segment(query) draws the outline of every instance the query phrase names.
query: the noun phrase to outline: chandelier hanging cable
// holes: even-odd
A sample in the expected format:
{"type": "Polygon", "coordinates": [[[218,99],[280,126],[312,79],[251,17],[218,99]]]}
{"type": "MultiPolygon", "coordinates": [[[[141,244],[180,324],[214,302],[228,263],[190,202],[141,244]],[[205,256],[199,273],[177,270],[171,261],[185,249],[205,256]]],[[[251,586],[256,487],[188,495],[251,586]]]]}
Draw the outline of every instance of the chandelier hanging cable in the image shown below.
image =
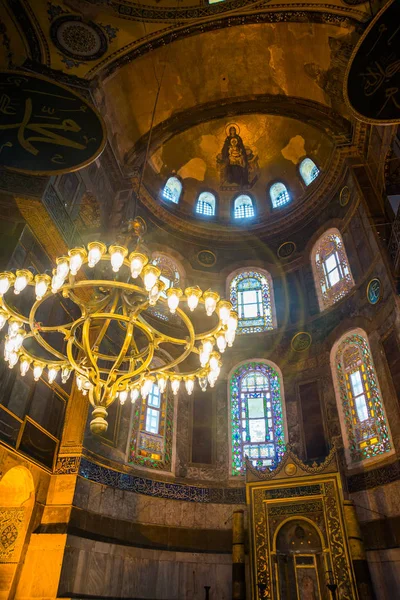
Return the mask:
{"type": "Polygon", "coordinates": [[[230,303],[211,290],[203,291],[197,286],[182,289],[173,287],[165,290],[165,284],[160,280],[161,270],[149,261],[148,253],[141,242],[146,224],[139,218],[130,223],[137,242],[131,252],[128,245],[106,245],[101,242],[90,242],[86,247],[72,248],[66,256],[58,257],[52,278],[46,274],[35,274],[27,269],[0,273],[0,329],[8,322],[8,333],[5,338],[4,357],[11,369],[19,362],[21,375],[25,376],[31,368],[36,382],[46,369],[49,383],[53,383],[60,377],[62,383],[66,383],[71,373],[75,373],[77,387],[90,401],[94,408],[90,425],[92,433],[104,433],[107,429],[107,409],[117,398],[122,405],[129,396],[134,403],[139,396],[146,398],[155,382],[164,393],[168,383],[176,396],[183,381],[188,395],[192,394],[196,380],[204,392],[208,384],[214,386],[219,374],[221,365],[221,353],[234,342],[238,319],[230,303]],[[162,332],[162,321],[154,317],[148,309],[156,306],[160,308],[167,307],[180,326],[175,327],[167,322],[162,332]],[[52,306],[49,302],[57,296],[65,310],[66,323],[49,324],[52,306]],[[195,332],[204,321],[191,313],[201,306],[213,324],[207,331],[195,332]],[[162,358],[163,366],[153,366],[161,361],[153,360],[157,356],[162,358]],[[174,370],[179,365],[180,373],[174,370]]]}

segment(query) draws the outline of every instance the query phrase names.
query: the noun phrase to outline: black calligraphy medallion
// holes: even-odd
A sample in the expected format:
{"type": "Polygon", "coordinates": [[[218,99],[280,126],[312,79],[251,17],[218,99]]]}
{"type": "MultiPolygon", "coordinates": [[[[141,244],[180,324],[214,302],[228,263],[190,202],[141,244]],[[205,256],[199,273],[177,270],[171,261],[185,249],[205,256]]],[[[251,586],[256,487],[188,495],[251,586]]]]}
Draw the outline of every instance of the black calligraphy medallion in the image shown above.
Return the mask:
{"type": "Polygon", "coordinates": [[[102,118],[88,103],[69,88],[43,77],[29,73],[3,70],[0,74],[0,165],[9,169],[30,174],[49,175],[70,172],[86,166],[96,159],[101,153],[106,143],[106,132],[102,118]]]}
{"type": "Polygon", "coordinates": [[[393,0],[379,12],[370,24],[355,48],[346,73],[344,91],[346,102],[359,120],[369,123],[386,124],[400,123],[400,0],[393,0]]]}

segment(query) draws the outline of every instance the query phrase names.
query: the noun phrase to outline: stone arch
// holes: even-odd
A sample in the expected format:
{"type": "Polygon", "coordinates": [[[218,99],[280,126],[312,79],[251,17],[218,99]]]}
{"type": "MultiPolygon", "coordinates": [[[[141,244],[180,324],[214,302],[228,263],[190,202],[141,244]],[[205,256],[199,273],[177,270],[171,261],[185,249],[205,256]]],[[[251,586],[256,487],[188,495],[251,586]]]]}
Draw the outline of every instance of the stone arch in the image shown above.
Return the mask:
{"type": "Polygon", "coordinates": [[[5,473],[0,482],[0,596],[6,598],[12,597],[16,574],[24,559],[23,549],[28,535],[35,501],[35,489],[32,474],[26,467],[19,465],[10,469],[5,473]]]}

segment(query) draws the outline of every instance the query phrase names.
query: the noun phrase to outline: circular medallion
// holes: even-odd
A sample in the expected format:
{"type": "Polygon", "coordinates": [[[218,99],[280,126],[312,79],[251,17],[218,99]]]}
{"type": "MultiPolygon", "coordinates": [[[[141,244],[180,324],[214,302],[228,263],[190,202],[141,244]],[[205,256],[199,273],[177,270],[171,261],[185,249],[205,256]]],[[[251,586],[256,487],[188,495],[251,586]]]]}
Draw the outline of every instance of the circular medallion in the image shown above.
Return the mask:
{"type": "Polygon", "coordinates": [[[285,466],[284,470],[286,475],[290,476],[294,476],[296,474],[297,470],[297,468],[295,464],[293,463],[289,463],[285,466]]]}
{"type": "Polygon", "coordinates": [[[293,350],[297,352],[301,352],[307,350],[311,345],[312,339],[311,335],[307,332],[299,332],[292,338],[291,342],[291,346],[293,350]]]}
{"type": "Polygon", "coordinates": [[[374,277],[368,284],[366,293],[367,295],[368,302],[373,305],[377,304],[381,300],[382,294],[382,285],[380,279],[374,277]]]}
{"type": "Polygon", "coordinates": [[[77,16],[70,15],[60,17],[53,22],[50,29],[51,38],[56,47],[65,55],[76,60],[96,60],[103,56],[107,50],[107,39],[101,28],[93,22],[83,22],[81,18],[77,16]]]}
{"type": "Polygon", "coordinates": [[[341,206],[344,207],[347,205],[350,199],[350,190],[348,186],[345,186],[341,189],[340,194],[339,201],[341,206]]]}
{"type": "Polygon", "coordinates": [[[0,142],[2,167],[32,175],[53,175],[71,172],[87,166],[93,162],[102,152],[106,142],[106,129],[101,117],[88,102],[69,88],[45,77],[31,73],[14,71],[0,71],[0,89],[5,90],[3,101],[3,109],[0,113],[0,142]]]}
{"type": "Polygon", "coordinates": [[[216,256],[212,251],[208,250],[201,250],[197,255],[197,259],[199,263],[203,266],[208,268],[213,267],[216,263],[216,256]]]}
{"type": "Polygon", "coordinates": [[[289,257],[295,252],[296,248],[296,246],[294,242],[289,241],[284,243],[278,248],[277,253],[277,254],[280,258],[285,259],[289,257]]]}

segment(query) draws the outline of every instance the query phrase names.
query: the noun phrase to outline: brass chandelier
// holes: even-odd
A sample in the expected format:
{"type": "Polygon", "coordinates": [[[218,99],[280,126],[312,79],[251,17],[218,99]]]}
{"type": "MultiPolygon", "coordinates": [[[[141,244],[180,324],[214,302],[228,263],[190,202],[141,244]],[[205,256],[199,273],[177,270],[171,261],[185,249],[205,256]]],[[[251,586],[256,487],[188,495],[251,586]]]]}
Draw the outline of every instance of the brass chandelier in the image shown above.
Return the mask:
{"type": "Polygon", "coordinates": [[[221,368],[221,353],[234,342],[238,319],[230,303],[211,290],[203,291],[197,286],[182,289],[174,287],[167,288],[160,278],[161,270],[149,261],[148,252],[141,242],[146,225],[139,217],[129,224],[137,239],[133,251],[129,251],[129,246],[116,244],[108,246],[101,242],[89,242],[86,247],[71,248],[67,256],[58,257],[53,274],[34,274],[28,269],[0,273],[0,329],[8,322],[8,333],[5,337],[4,357],[11,369],[19,363],[21,375],[25,376],[31,368],[37,382],[46,369],[50,385],[60,376],[62,384],[74,373],[78,390],[88,397],[94,408],[90,428],[93,433],[104,433],[107,429],[107,409],[117,398],[122,405],[129,397],[133,403],[141,396],[144,400],[156,382],[162,394],[169,384],[174,395],[178,394],[182,381],[188,394],[192,394],[196,380],[204,392],[208,385],[214,386],[221,368]],[[62,312],[69,316],[66,323],[48,324],[40,320],[48,319],[51,312],[50,300],[55,297],[69,306],[62,312]],[[153,317],[155,308],[169,311],[179,323],[178,334],[162,330],[161,321],[153,317]],[[212,327],[205,331],[197,333],[192,314],[200,306],[204,307],[207,318],[213,319],[212,327]]]}

